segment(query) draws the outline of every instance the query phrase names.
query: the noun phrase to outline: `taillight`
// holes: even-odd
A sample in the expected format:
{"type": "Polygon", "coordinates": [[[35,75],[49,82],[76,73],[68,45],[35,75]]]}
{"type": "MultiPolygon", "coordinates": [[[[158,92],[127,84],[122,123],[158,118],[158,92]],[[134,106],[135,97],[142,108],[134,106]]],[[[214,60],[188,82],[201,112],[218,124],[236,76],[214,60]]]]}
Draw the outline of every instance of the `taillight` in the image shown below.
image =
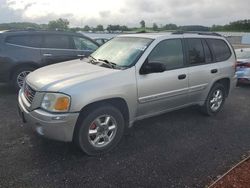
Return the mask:
{"type": "Polygon", "coordinates": [[[237,67],[244,68],[250,68],[250,62],[237,62],[237,67]]]}
{"type": "Polygon", "coordinates": [[[250,68],[250,62],[249,62],[244,65],[248,68],[250,68]]]}
{"type": "Polygon", "coordinates": [[[237,70],[238,62],[235,62],[234,67],[236,73],[237,70]]]}
{"type": "Polygon", "coordinates": [[[235,73],[237,70],[237,68],[241,62],[237,61],[236,61],[234,65],[235,73]]]}

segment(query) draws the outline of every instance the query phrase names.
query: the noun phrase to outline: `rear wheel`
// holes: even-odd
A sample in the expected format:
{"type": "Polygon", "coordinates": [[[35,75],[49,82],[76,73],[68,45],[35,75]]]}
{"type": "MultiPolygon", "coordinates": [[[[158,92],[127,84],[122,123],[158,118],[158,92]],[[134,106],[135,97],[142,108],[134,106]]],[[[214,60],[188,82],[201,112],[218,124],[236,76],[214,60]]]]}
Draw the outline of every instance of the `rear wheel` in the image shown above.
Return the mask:
{"type": "Polygon", "coordinates": [[[11,85],[14,90],[17,91],[23,86],[26,76],[30,73],[36,69],[34,67],[26,66],[25,67],[21,67],[16,69],[12,75],[11,80],[11,85]]]}
{"type": "Polygon", "coordinates": [[[225,88],[222,84],[218,83],[216,83],[212,88],[210,91],[204,104],[202,107],[202,112],[203,112],[207,115],[212,116],[218,113],[222,108],[224,104],[225,100],[226,92],[225,88]]]}
{"type": "Polygon", "coordinates": [[[105,106],[94,109],[87,113],[86,117],[80,117],[80,120],[75,130],[74,139],[76,143],[80,148],[82,150],[89,155],[94,155],[106,153],[116,146],[121,139],[124,132],[124,119],[120,111],[116,108],[110,105],[105,105],[105,106]]]}

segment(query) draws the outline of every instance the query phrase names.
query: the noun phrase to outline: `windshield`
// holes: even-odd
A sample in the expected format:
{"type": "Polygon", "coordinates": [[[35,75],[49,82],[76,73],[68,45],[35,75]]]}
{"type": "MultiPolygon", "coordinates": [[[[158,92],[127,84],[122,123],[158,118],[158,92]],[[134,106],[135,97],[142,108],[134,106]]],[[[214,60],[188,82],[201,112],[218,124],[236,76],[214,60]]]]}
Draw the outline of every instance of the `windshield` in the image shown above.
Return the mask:
{"type": "Polygon", "coordinates": [[[152,39],[141,38],[129,37],[117,37],[119,38],[115,38],[110,41],[106,43],[94,52],[91,56],[92,57],[97,60],[105,60],[106,62],[110,62],[117,65],[117,66],[124,67],[128,67],[132,65],[137,61],[148,46],[151,43],[152,39]]]}
{"type": "Polygon", "coordinates": [[[240,51],[236,51],[236,55],[238,59],[250,59],[250,51],[238,50],[240,51]]]}

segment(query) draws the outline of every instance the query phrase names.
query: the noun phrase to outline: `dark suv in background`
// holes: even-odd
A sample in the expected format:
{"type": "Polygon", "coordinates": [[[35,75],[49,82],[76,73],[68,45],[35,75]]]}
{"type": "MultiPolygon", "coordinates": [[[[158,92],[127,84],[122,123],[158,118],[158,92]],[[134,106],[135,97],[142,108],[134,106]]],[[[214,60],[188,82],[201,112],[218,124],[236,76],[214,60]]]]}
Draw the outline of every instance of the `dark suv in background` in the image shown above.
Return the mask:
{"type": "Polygon", "coordinates": [[[23,85],[24,78],[32,71],[40,67],[56,63],[84,57],[89,55],[99,47],[99,44],[93,40],[81,34],[77,33],[73,33],[58,31],[24,30],[26,31],[6,31],[0,33],[0,82],[6,82],[10,83],[13,88],[17,90],[23,85]]]}

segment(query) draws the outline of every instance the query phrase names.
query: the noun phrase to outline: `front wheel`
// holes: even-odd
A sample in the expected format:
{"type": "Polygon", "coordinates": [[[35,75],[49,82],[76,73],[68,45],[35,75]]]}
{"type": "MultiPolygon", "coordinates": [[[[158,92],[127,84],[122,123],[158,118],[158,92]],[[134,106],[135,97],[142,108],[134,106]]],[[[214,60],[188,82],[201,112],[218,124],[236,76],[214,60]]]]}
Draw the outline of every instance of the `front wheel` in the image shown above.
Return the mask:
{"type": "Polygon", "coordinates": [[[21,67],[15,70],[11,78],[11,85],[14,90],[17,91],[22,88],[23,85],[26,77],[28,74],[35,70],[35,68],[34,67],[24,66],[26,67],[21,67]]]}
{"type": "Polygon", "coordinates": [[[82,118],[80,116],[80,120],[75,130],[74,139],[77,144],[80,148],[82,150],[89,155],[94,155],[106,153],[116,146],[121,139],[124,131],[124,119],[120,111],[116,108],[110,105],[105,105],[89,112],[88,112],[86,116],[82,118]]]}
{"type": "Polygon", "coordinates": [[[210,91],[204,104],[202,107],[202,112],[203,112],[207,115],[212,116],[217,114],[222,108],[224,104],[225,100],[226,93],[225,88],[222,84],[218,83],[216,83],[212,88],[210,91]]]}

